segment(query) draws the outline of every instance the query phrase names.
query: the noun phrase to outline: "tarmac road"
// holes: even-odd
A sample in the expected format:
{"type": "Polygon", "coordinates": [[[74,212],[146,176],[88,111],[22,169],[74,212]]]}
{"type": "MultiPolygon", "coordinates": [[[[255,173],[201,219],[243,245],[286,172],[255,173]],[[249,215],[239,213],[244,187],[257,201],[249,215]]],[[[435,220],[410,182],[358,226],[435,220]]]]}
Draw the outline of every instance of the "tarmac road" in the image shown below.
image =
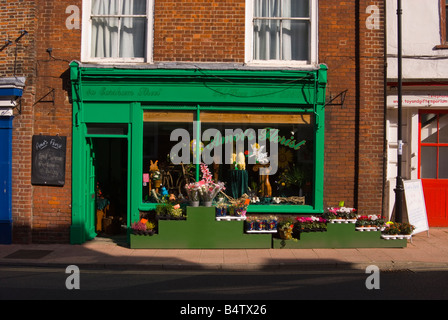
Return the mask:
{"type": "Polygon", "coordinates": [[[74,281],[73,273],[60,268],[20,267],[0,267],[0,300],[117,300],[144,300],[148,301],[165,300],[176,300],[181,304],[197,300],[212,301],[216,303],[220,301],[237,301],[241,304],[277,300],[433,300],[448,300],[448,270],[422,270],[378,271],[378,281],[372,281],[371,274],[355,270],[323,271],[300,271],[294,272],[290,270],[238,272],[218,271],[182,271],[170,270],[164,271],[120,270],[79,270],[79,282],[74,281]],[[369,289],[366,284],[374,282],[378,287],[369,289]]]}

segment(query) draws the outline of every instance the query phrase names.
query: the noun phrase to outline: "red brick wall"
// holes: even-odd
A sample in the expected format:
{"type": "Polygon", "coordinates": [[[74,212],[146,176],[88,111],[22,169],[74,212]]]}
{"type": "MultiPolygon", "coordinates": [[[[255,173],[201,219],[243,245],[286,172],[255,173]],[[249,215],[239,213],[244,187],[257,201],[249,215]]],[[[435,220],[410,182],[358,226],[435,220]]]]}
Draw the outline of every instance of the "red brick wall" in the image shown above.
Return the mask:
{"type": "MultiPolygon", "coordinates": [[[[14,124],[13,175],[13,202],[14,242],[68,242],[71,219],[71,95],[68,74],[69,61],[80,60],[81,29],[67,29],[66,20],[70,14],[65,12],[68,5],[75,5],[82,9],[82,0],[0,0],[0,41],[10,37],[13,41],[23,28],[30,32],[20,43],[18,53],[17,76],[27,76],[27,85],[24,93],[22,114],[15,117],[14,124]],[[31,186],[31,139],[33,134],[67,136],[67,152],[66,179],[64,187],[31,186]],[[46,51],[52,47],[52,58],[46,51]]],[[[355,206],[365,213],[379,213],[382,206],[383,141],[384,130],[383,121],[384,21],[380,30],[366,30],[367,6],[374,4],[381,8],[382,18],[384,12],[383,1],[328,1],[322,0],[319,6],[319,62],[329,65],[327,98],[333,97],[346,90],[347,95],[343,105],[327,106],[326,113],[324,206],[333,206],[343,199],[347,206],[355,206]]],[[[197,1],[156,0],[155,5],[154,38],[154,61],[201,62],[223,62],[244,63],[245,0],[197,1]]],[[[13,76],[14,45],[0,53],[0,76],[13,76]]]]}
{"type": "MultiPolygon", "coordinates": [[[[382,213],[383,145],[384,128],[383,124],[384,108],[383,82],[384,70],[384,22],[381,18],[380,30],[367,30],[366,21],[369,15],[365,12],[369,5],[377,5],[380,9],[382,18],[384,13],[383,1],[359,1],[359,7],[355,1],[327,1],[321,2],[319,14],[319,61],[329,66],[327,97],[331,99],[347,89],[347,94],[343,105],[326,106],[325,181],[324,206],[337,206],[339,201],[345,201],[346,206],[356,206],[362,213],[371,214],[382,213]]],[[[342,102],[337,98],[334,103],[342,102]]]]}
{"type": "MultiPolygon", "coordinates": [[[[18,35],[20,30],[27,30],[28,34],[19,42],[16,72],[16,76],[26,76],[26,85],[22,102],[22,112],[15,114],[13,134],[13,243],[68,242],[71,219],[71,106],[69,99],[70,88],[68,71],[69,61],[80,58],[80,30],[66,28],[65,20],[70,15],[65,13],[67,5],[78,5],[81,9],[81,0],[70,1],[26,0],[0,0],[0,22],[0,41],[7,38],[14,40],[18,35]],[[67,148],[66,179],[64,187],[31,186],[31,141],[34,134],[67,136],[67,148]],[[53,48],[52,57],[46,52],[47,48],[53,48]]],[[[14,61],[15,45],[0,53],[0,77],[10,77],[14,75],[14,61]]]]}
{"type": "Polygon", "coordinates": [[[244,62],[245,14],[245,0],[198,0],[194,1],[188,0],[173,1],[165,0],[155,1],[154,46],[154,61],[176,61],[181,62],[185,61],[202,62],[235,62],[240,63],[244,62]]]}

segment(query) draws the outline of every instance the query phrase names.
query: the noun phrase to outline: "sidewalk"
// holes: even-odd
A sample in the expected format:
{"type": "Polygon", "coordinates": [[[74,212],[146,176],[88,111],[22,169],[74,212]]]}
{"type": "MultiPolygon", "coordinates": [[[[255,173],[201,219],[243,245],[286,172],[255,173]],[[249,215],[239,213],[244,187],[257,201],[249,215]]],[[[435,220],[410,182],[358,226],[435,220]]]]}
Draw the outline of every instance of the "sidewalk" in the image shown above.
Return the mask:
{"type": "Polygon", "coordinates": [[[294,271],[339,270],[363,270],[370,265],[376,265],[382,270],[401,270],[405,269],[416,270],[448,270],[448,228],[429,228],[429,238],[426,232],[415,235],[405,248],[365,249],[222,249],[211,250],[143,249],[131,249],[122,244],[118,244],[106,239],[96,239],[81,245],[59,244],[41,245],[37,244],[29,245],[0,245],[0,267],[8,266],[13,267],[29,266],[65,268],[69,265],[76,265],[81,269],[128,270],[182,270],[261,271],[284,270],[294,271]]]}

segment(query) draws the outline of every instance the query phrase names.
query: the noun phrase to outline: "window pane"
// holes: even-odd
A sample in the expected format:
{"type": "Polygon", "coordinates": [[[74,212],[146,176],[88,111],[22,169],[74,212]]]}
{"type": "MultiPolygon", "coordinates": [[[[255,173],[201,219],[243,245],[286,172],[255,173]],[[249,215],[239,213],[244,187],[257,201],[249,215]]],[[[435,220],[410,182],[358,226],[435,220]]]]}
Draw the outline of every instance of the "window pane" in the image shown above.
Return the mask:
{"type": "Polygon", "coordinates": [[[309,60],[309,21],[298,21],[284,20],[282,23],[282,60],[309,60]]]}
{"type": "Polygon", "coordinates": [[[92,18],[92,34],[91,53],[92,57],[105,58],[114,58],[118,57],[118,30],[119,20],[116,18],[92,18]]]}
{"type": "Polygon", "coordinates": [[[426,143],[437,143],[437,115],[435,114],[421,114],[421,142],[426,143]]]}
{"type": "Polygon", "coordinates": [[[448,114],[439,114],[439,143],[448,143],[448,114]]]}
{"type": "Polygon", "coordinates": [[[440,147],[439,150],[439,179],[448,179],[448,147],[440,147]]]}
{"type": "Polygon", "coordinates": [[[280,15],[280,4],[281,0],[255,0],[254,3],[254,17],[279,17],[280,15]]]}
{"type": "Polygon", "coordinates": [[[282,16],[285,17],[300,17],[298,18],[310,17],[309,0],[283,0],[282,7],[282,16]]]}
{"type": "Polygon", "coordinates": [[[146,18],[123,18],[122,21],[120,37],[121,42],[120,45],[120,57],[139,58],[143,58],[145,55],[146,24],[146,18]]]}
{"type": "Polygon", "coordinates": [[[122,13],[128,15],[145,15],[146,13],[146,4],[147,0],[122,0],[123,2],[122,9],[122,13]]]}
{"type": "Polygon", "coordinates": [[[87,133],[90,134],[96,134],[101,135],[99,134],[112,135],[127,135],[128,131],[128,126],[127,124],[105,123],[88,123],[87,126],[87,133]]]}
{"type": "MultiPolygon", "coordinates": [[[[271,115],[267,115],[262,121],[259,114],[240,113],[241,122],[235,121],[233,116],[228,118],[227,122],[201,122],[202,133],[209,129],[215,129],[220,133],[209,139],[212,141],[204,141],[204,150],[217,160],[214,164],[208,166],[213,176],[226,183],[226,194],[233,198],[237,198],[247,189],[247,194],[252,197],[258,197],[260,202],[252,204],[277,204],[274,198],[282,204],[296,204],[292,197],[305,196],[305,204],[312,204],[313,198],[313,179],[314,165],[313,161],[314,143],[314,133],[313,126],[309,122],[311,117],[307,114],[304,120],[299,120],[296,115],[290,115],[290,119],[276,114],[271,123],[267,123],[271,115]],[[260,176],[260,168],[268,163],[267,158],[270,165],[277,169],[274,174],[266,176],[260,176]],[[243,142],[241,150],[236,141],[243,142]],[[298,123],[292,123],[291,119],[296,119],[298,123]],[[243,133],[247,134],[243,141],[243,133]],[[215,148],[221,151],[216,152],[215,148]],[[237,130],[241,130],[239,135],[237,130]]],[[[216,115],[206,115],[201,113],[201,118],[212,120],[216,115]]]]}
{"type": "Polygon", "coordinates": [[[421,149],[421,178],[426,179],[436,179],[437,177],[437,147],[428,147],[422,146],[421,149]]]}
{"type": "Polygon", "coordinates": [[[255,20],[254,23],[254,60],[274,60],[280,59],[280,21],[276,20],[255,20]]]}
{"type": "MultiPolygon", "coordinates": [[[[157,202],[151,190],[156,190],[160,194],[164,186],[170,194],[174,194],[177,198],[181,192],[185,197],[186,193],[184,187],[186,182],[181,165],[174,165],[170,156],[171,149],[175,146],[181,145],[191,151],[190,144],[193,138],[193,122],[176,122],[178,115],[171,117],[169,115],[163,119],[156,112],[154,117],[145,113],[143,149],[143,193],[142,197],[144,202],[153,203],[157,202]],[[183,130],[190,137],[186,140],[175,136],[176,141],[171,141],[171,135],[175,129],[183,130]],[[157,119],[166,121],[164,122],[154,121],[157,119]],[[148,120],[152,122],[145,122],[148,120]]],[[[188,161],[185,161],[185,169],[189,177],[195,179],[196,166],[192,164],[193,162],[193,153],[190,151],[188,161]]],[[[184,153],[178,152],[179,157],[183,157],[184,153]]]]}
{"type": "Polygon", "coordinates": [[[92,0],[92,11],[91,11],[93,15],[114,15],[119,14],[118,0],[92,0]]]}

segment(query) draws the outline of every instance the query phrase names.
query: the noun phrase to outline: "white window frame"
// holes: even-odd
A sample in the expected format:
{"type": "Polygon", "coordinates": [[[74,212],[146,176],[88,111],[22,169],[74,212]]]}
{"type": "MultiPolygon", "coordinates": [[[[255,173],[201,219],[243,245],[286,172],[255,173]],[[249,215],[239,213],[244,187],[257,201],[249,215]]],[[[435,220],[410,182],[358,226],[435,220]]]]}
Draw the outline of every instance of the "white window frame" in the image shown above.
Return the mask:
{"type": "Polygon", "coordinates": [[[106,64],[121,63],[152,63],[153,55],[153,44],[154,38],[153,34],[154,16],[154,0],[147,0],[147,10],[146,14],[147,22],[147,28],[146,32],[147,36],[146,40],[145,57],[143,58],[101,58],[91,57],[92,26],[91,19],[91,14],[92,0],[83,0],[82,7],[82,25],[81,58],[81,62],[102,63],[106,64]]]}
{"type": "Polygon", "coordinates": [[[310,0],[310,49],[310,61],[300,60],[254,60],[253,55],[253,49],[254,51],[253,42],[254,0],[246,0],[246,10],[245,33],[245,63],[249,65],[256,65],[279,66],[279,67],[286,66],[303,66],[318,65],[318,0],[310,0]]]}

